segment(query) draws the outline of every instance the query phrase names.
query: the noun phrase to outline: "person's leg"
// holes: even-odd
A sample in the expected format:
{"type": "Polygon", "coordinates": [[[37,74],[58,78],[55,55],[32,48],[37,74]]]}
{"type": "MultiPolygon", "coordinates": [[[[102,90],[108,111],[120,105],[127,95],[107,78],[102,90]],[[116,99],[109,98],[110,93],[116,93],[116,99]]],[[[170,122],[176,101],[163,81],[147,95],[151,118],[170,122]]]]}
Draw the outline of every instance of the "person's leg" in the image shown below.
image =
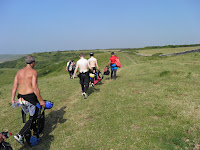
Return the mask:
{"type": "Polygon", "coordinates": [[[94,78],[91,78],[91,83],[94,84],[94,78]]]}
{"type": "Polygon", "coordinates": [[[33,121],[35,115],[36,116],[38,112],[38,110],[35,105],[32,104],[28,102],[27,101],[25,105],[24,103],[24,107],[23,105],[22,108],[23,110],[27,109],[29,114],[29,119],[25,124],[24,126],[19,133],[21,135],[25,135],[27,131],[30,127],[33,121]]]}
{"type": "Polygon", "coordinates": [[[111,80],[113,77],[113,70],[111,70],[111,80]]]}
{"type": "Polygon", "coordinates": [[[84,98],[87,98],[87,94],[86,94],[88,90],[89,86],[90,78],[89,77],[89,73],[85,73],[84,76],[84,96],[83,94],[84,98]]]}
{"type": "Polygon", "coordinates": [[[27,104],[21,104],[21,106],[24,112],[25,111],[27,113],[29,113],[29,119],[25,124],[18,134],[15,136],[14,137],[18,143],[19,142],[22,146],[24,143],[24,136],[29,130],[32,124],[34,117],[34,113],[35,115],[36,108],[33,104],[29,103],[27,104]]]}
{"type": "Polygon", "coordinates": [[[70,80],[72,76],[72,72],[70,70],[70,80]]]}
{"type": "Polygon", "coordinates": [[[113,77],[114,67],[112,63],[111,68],[111,80],[113,77]]]}
{"type": "MultiPolygon", "coordinates": [[[[89,77],[90,81],[88,82],[91,82],[92,86],[94,85],[94,78],[89,77]]],[[[93,73],[94,72],[89,69],[89,73],[93,73]]]]}
{"type": "Polygon", "coordinates": [[[96,77],[95,75],[95,80],[97,80],[97,74],[96,67],[93,67],[93,70],[95,71],[96,77]]]}
{"type": "Polygon", "coordinates": [[[33,129],[33,135],[37,137],[38,139],[39,135],[39,130],[42,130],[40,129],[39,129],[41,125],[40,126],[41,122],[42,121],[38,121],[38,117],[41,115],[41,111],[37,106],[36,109],[35,114],[34,114],[32,123],[30,128],[33,129]]]}
{"type": "Polygon", "coordinates": [[[83,94],[84,90],[84,84],[81,84],[82,92],[83,94]]]}
{"type": "Polygon", "coordinates": [[[19,134],[23,136],[23,135],[27,134],[26,133],[29,129],[31,125],[33,120],[33,116],[29,116],[29,120],[25,123],[24,127],[20,130],[19,134]]]}
{"type": "Polygon", "coordinates": [[[116,80],[116,75],[117,69],[114,69],[114,80],[116,80]]]}
{"type": "Polygon", "coordinates": [[[83,83],[84,79],[83,81],[83,75],[81,74],[79,74],[80,82],[82,90],[82,94],[84,91],[84,81],[83,83]]]}
{"type": "Polygon", "coordinates": [[[84,92],[86,93],[89,87],[90,77],[89,78],[89,73],[85,73],[84,78],[84,86],[85,84],[84,92]]]}

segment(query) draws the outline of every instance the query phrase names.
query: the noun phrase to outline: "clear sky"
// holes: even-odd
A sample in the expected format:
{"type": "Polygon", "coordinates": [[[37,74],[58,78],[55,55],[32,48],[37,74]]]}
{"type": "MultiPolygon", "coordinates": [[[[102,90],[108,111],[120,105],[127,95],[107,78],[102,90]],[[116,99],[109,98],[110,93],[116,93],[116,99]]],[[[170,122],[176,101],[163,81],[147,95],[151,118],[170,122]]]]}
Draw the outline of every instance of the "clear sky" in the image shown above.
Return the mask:
{"type": "Polygon", "coordinates": [[[200,0],[0,0],[0,54],[29,54],[35,52],[55,51],[89,49],[118,48],[135,48],[148,46],[192,44],[200,44],[200,0]]]}

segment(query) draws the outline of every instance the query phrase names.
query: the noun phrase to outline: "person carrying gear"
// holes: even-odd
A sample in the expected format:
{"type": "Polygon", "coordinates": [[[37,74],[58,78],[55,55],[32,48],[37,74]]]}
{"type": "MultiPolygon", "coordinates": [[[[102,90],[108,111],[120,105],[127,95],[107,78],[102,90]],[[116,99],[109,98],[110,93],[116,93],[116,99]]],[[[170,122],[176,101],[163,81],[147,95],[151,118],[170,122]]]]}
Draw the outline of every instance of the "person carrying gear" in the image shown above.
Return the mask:
{"type": "MultiPolygon", "coordinates": [[[[95,75],[96,73],[96,67],[99,71],[99,67],[97,61],[97,60],[98,59],[94,58],[94,54],[92,51],[90,54],[90,59],[88,59],[88,62],[90,66],[91,66],[93,70],[89,70],[89,74],[90,72],[91,74],[92,77],[92,73],[93,74],[95,75]]],[[[91,76],[91,84],[94,88],[94,79],[97,80],[97,76],[93,77],[92,78],[91,76]]]]}
{"type": "Polygon", "coordinates": [[[90,66],[87,59],[85,59],[83,53],[80,53],[79,57],[81,58],[78,60],[76,64],[76,67],[73,77],[74,80],[77,71],[79,68],[79,73],[78,77],[80,78],[80,82],[82,90],[82,94],[85,99],[87,98],[87,94],[86,94],[89,87],[89,75],[88,68],[92,70],[93,72],[93,70],[90,66]]]}
{"type": "Polygon", "coordinates": [[[39,89],[37,83],[37,71],[33,69],[35,65],[35,58],[31,56],[27,56],[25,60],[26,64],[26,67],[18,71],[15,77],[12,92],[12,99],[11,99],[13,104],[17,102],[18,101],[15,101],[16,90],[18,89],[18,95],[17,97],[21,106],[22,109],[25,114],[29,113],[29,119],[25,124],[24,126],[17,135],[14,136],[15,140],[21,144],[22,145],[24,145],[24,135],[28,132],[30,127],[32,124],[34,117],[34,116],[37,112],[36,105],[39,99],[40,106],[45,107],[45,103],[40,94],[39,89]]]}
{"type": "Polygon", "coordinates": [[[114,74],[114,80],[116,80],[116,76],[117,68],[118,68],[115,62],[116,62],[116,59],[120,59],[116,56],[115,55],[113,51],[111,54],[111,58],[110,56],[109,61],[107,66],[111,65],[110,66],[111,70],[111,79],[113,79],[113,72],[114,74]]]}
{"type": "Polygon", "coordinates": [[[73,67],[74,63],[70,60],[67,62],[66,71],[70,72],[69,73],[70,79],[72,78],[74,72],[74,68],[73,67]]]}

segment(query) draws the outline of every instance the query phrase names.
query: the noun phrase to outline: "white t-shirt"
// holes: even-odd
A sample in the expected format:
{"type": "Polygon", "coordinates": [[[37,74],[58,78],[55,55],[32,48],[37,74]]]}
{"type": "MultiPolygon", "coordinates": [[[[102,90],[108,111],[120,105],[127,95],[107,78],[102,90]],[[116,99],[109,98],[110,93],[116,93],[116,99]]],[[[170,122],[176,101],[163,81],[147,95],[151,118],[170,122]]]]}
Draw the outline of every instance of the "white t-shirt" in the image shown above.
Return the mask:
{"type": "Polygon", "coordinates": [[[70,62],[67,62],[67,67],[68,67],[70,62]]]}

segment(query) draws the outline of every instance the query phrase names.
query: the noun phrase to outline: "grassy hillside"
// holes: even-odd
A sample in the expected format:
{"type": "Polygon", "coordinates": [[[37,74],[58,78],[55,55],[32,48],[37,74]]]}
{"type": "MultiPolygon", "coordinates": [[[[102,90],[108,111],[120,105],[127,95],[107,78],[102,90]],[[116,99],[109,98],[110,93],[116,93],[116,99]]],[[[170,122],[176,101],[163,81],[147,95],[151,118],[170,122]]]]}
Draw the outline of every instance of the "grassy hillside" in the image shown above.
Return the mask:
{"type": "Polygon", "coordinates": [[[24,56],[25,55],[15,54],[17,55],[11,54],[0,54],[0,63],[2,63],[8,61],[12,61],[20,58],[24,56]]]}
{"type": "MultiPolygon", "coordinates": [[[[65,57],[70,54],[74,61],[78,59],[78,51],[71,55],[70,52],[61,52],[60,57],[64,56],[62,59],[51,61],[55,66],[57,61],[60,69],[47,74],[40,77],[38,82],[41,93],[44,99],[48,99],[54,101],[54,107],[50,110],[46,110],[46,127],[41,138],[40,144],[32,148],[27,146],[21,147],[11,136],[8,140],[15,149],[35,149],[53,150],[58,148],[62,150],[69,149],[157,149],[198,149],[200,144],[200,129],[199,131],[200,121],[199,117],[200,109],[199,94],[200,75],[199,63],[200,57],[200,53],[196,53],[178,56],[164,57],[145,57],[137,56],[132,53],[126,53],[118,52],[116,53],[122,63],[123,67],[118,70],[117,75],[118,77],[116,81],[110,79],[106,75],[101,85],[97,85],[94,89],[89,88],[89,96],[86,100],[81,97],[81,89],[78,78],[70,81],[68,73],[65,72],[65,61],[69,58],[65,57]]],[[[11,103],[11,93],[13,77],[5,79],[9,83],[1,85],[0,89],[1,99],[0,97],[1,121],[0,131],[7,130],[12,131],[14,135],[21,129],[22,125],[20,110],[19,108],[13,109],[10,107],[11,103]]],[[[105,52],[100,51],[94,54],[102,71],[108,62],[110,52],[105,52]]],[[[12,73],[9,74],[14,74],[18,69],[14,68],[12,73]]],[[[38,60],[43,60],[42,56],[37,56],[38,60]]],[[[4,72],[10,70],[5,68],[0,70],[4,72]]],[[[84,52],[89,55],[89,50],[84,52]]],[[[46,67],[37,69],[43,70],[46,67]]]]}

